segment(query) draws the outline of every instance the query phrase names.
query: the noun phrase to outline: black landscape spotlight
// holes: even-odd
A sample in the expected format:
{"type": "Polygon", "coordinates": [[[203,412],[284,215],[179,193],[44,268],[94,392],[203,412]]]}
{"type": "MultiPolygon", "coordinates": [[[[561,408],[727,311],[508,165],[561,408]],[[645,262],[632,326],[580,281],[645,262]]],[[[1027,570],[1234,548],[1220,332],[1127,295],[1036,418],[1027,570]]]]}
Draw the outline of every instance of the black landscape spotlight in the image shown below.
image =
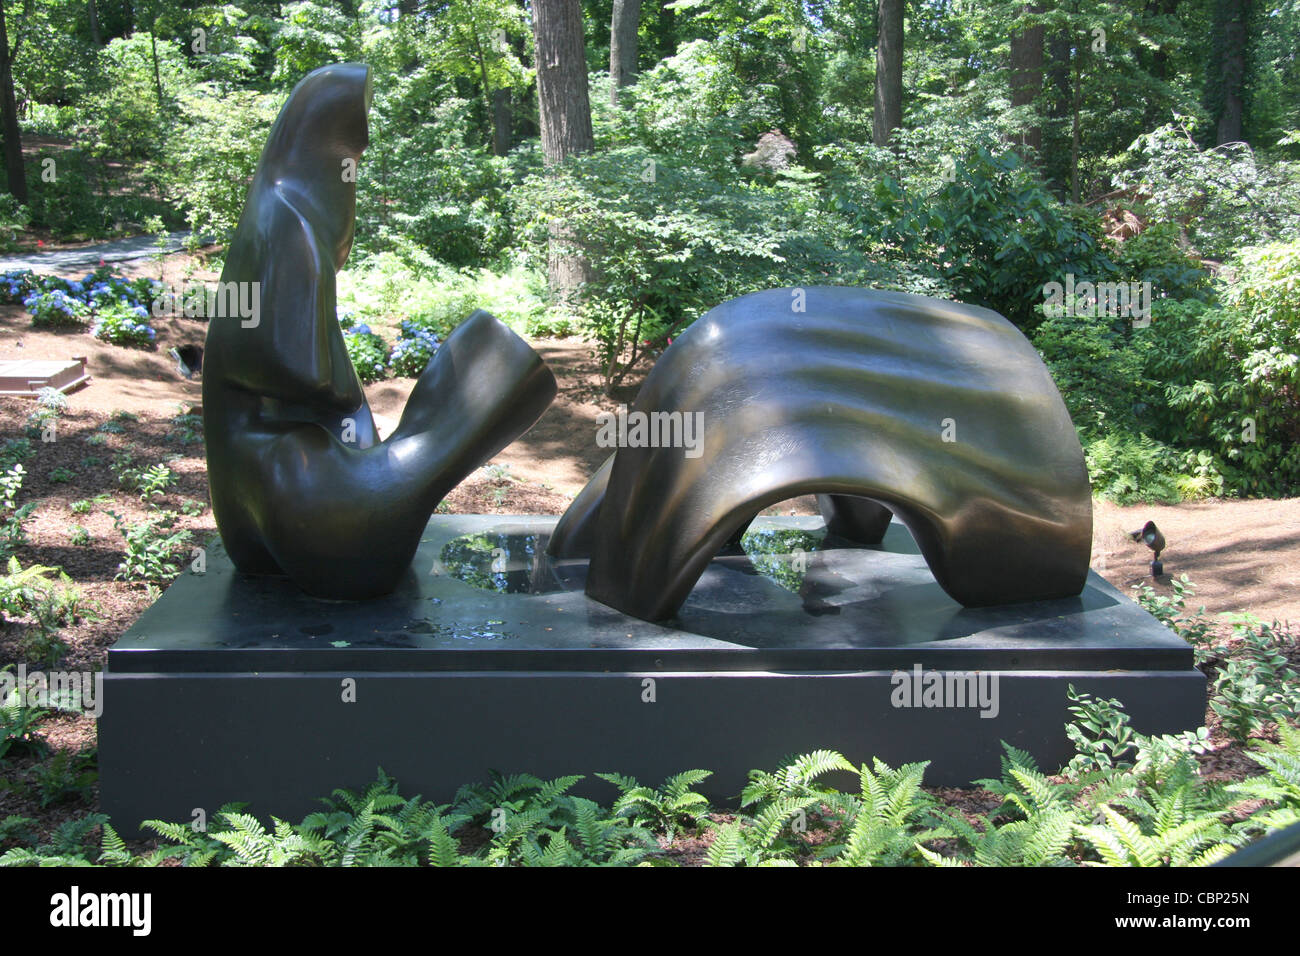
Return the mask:
{"type": "Polygon", "coordinates": [[[1140,530],[1132,532],[1128,535],[1135,541],[1143,541],[1154,553],[1154,558],[1150,565],[1152,577],[1157,577],[1163,573],[1163,566],[1159,558],[1166,545],[1165,538],[1153,521],[1148,520],[1140,530]]]}

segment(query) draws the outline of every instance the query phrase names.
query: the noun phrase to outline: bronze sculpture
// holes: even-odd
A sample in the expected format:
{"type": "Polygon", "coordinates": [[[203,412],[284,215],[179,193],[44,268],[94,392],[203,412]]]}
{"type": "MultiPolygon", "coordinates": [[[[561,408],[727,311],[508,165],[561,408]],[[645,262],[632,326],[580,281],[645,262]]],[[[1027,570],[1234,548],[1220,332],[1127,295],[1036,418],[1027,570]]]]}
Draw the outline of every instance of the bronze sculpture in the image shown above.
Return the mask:
{"type": "MultiPolygon", "coordinates": [[[[720,305],[692,325],[657,361],[633,405],[637,413],[703,422],[699,448],[619,447],[567,510],[549,545],[553,556],[590,558],[588,596],[646,621],[672,617],[714,554],[736,544],[751,519],[763,508],[795,495],[815,493],[830,534],[861,544],[878,543],[895,514],[909,527],[940,585],[968,607],[1078,595],[1087,576],[1092,503],[1081,448],[1055,385],[1027,339],[1005,319],[990,310],[900,293],[828,287],[755,293],[720,305]]],[[[394,434],[381,443],[335,316],[334,277],[350,251],[354,226],[356,164],[368,141],[369,67],[355,63],[317,69],[295,88],[267,139],[220,281],[255,306],[251,315],[212,317],[204,355],[204,408],[213,509],[226,548],[239,571],[287,575],[312,594],[356,600],[390,592],[409,565],[432,510],[462,478],[534,424],[557,393],[555,378],[528,344],[486,312],[475,312],[451,334],[419,377],[394,434]]]]}
{"type": "Polygon", "coordinates": [[[941,587],[964,606],[981,606],[1078,595],[1086,580],[1091,538],[1091,496],[1082,450],[1061,397],[1036,351],[1010,322],[990,310],[913,295],[848,288],[761,291],[723,304],[696,321],[656,362],[633,404],[636,413],[704,414],[703,451],[697,458],[671,447],[620,447],[593,477],[557,525],[550,552],[559,557],[590,556],[587,595],[634,617],[659,621],[673,616],[710,560],[763,509],[793,496],[816,493],[830,531],[860,542],[879,542],[892,511],[908,526],[941,587]]]}
{"type": "Polygon", "coordinates": [[[395,432],[381,443],[336,319],[334,281],[351,248],[355,215],[355,167],[368,141],[369,67],[342,63],[314,71],[295,87],[268,137],[225,263],[220,288],[252,289],[253,314],[212,317],[205,347],[203,401],[211,500],[220,535],[237,569],[250,574],[286,574],[309,593],[337,599],[365,599],[391,591],[410,564],[430,515],[444,495],[473,470],[537,422],[557,392],[554,376],[528,344],[487,312],[476,311],[447,338],[417,381],[395,432]]]}

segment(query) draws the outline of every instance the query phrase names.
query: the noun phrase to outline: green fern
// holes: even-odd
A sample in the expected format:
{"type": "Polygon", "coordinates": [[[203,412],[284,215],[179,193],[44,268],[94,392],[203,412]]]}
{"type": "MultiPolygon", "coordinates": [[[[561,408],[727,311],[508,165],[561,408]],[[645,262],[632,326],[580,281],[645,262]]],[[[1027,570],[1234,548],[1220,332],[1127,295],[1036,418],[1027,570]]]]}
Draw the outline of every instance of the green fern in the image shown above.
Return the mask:
{"type": "Polygon", "coordinates": [[[669,777],[659,789],[641,785],[635,778],[609,773],[596,773],[597,777],[613,784],[620,789],[620,793],[612,808],[614,815],[624,814],[630,822],[645,825],[656,830],[662,830],[668,840],[672,840],[681,826],[696,828],[708,812],[708,800],[690,788],[711,776],[712,771],[690,770],[669,777]]]}

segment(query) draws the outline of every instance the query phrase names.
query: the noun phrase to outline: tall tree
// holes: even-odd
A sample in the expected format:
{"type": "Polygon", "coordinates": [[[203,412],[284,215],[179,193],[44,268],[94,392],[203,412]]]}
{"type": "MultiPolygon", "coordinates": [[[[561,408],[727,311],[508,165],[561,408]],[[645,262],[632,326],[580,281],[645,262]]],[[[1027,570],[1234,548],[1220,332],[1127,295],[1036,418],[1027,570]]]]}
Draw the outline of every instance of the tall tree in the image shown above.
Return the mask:
{"type": "Polygon", "coordinates": [[[887,146],[893,131],[902,126],[902,90],[904,23],[904,0],[878,0],[878,32],[873,129],[873,140],[876,146],[887,146]]]}
{"type": "Polygon", "coordinates": [[[1213,104],[1217,121],[1216,144],[1220,145],[1243,140],[1243,123],[1245,111],[1245,84],[1250,36],[1251,0],[1217,0],[1214,19],[1215,57],[1212,67],[1216,72],[1217,95],[1213,104]]]}
{"type": "MultiPolygon", "coordinates": [[[[1044,74],[1044,26],[1041,21],[1033,19],[1043,12],[1041,4],[1026,4],[1021,7],[1021,19],[1029,18],[1029,22],[1012,33],[1010,42],[1011,60],[1011,104],[1013,108],[1034,106],[1043,88],[1044,74]]],[[[1026,126],[1017,139],[1020,144],[1031,149],[1036,153],[1042,149],[1042,124],[1036,119],[1026,126]]]]}
{"type": "Polygon", "coordinates": [[[3,128],[5,166],[9,193],[20,203],[25,204],[28,198],[12,68],[22,37],[17,38],[12,48],[9,40],[4,0],[0,0],[0,124],[3,128]]]}
{"type": "Polygon", "coordinates": [[[95,46],[103,46],[103,41],[101,35],[99,23],[98,13],[95,0],[87,0],[87,10],[89,27],[92,41],[95,46]]]}
{"type": "Polygon", "coordinates": [[[614,0],[611,21],[610,48],[610,100],[612,105],[617,105],[619,89],[634,82],[638,63],[638,35],[641,11],[641,0],[614,0]]]}
{"type": "MultiPolygon", "coordinates": [[[[546,165],[558,164],[568,156],[592,150],[594,143],[586,65],[581,0],[533,0],[532,9],[542,150],[546,165]]],[[[552,225],[548,271],[551,290],[562,302],[573,304],[578,287],[590,277],[589,262],[575,251],[578,240],[559,222],[552,225]]]]}

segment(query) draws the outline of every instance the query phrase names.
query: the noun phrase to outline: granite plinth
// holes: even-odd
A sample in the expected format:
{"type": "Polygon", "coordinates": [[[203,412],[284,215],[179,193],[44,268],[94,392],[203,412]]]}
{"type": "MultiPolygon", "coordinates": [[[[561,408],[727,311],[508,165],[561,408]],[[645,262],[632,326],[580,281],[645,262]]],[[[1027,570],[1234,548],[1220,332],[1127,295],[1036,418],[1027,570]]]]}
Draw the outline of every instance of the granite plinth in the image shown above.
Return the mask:
{"type": "MultiPolygon", "coordinates": [[[[364,602],[330,602],[307,596],[286,579],[239,575],[216,542],[208,548],[204,572],[186,571],[109,651],[99,735],[102,807],[124,826],[146,818],[189,820],[194,809],[247,800],[253,813],[298,819],[335,787],[363,787],[381,765],[408,792],[445,802],[461,784],[486,778],[489,769],[551,775],[615,771],[653,782],[696,766],[715,771],[701,789],[715,799],[735,798],[752,768],[774,766],[782,757],[819,748],[838,749],[855,762],[931,760],[927,783],[960,784],[998,773],[1002,739],[1054,769],[1072,753],[1064,731],[1067,685],[1124,702],[1138,731],[1172,733],[1201,725],[1206,701],[1205,677],[1193,667],[1191,647],[1094,573],[1078,598],[965,610],[938,588],[907,531],[895,522],[877,548],[836,547],[834,539],[818,542],[820,518],[761,518],[752,529],[777,541],[810,540],[815,550],[722,555],[712,563],[675,619],[657,625],[630,618],[585,597],[585,562],[548,560],[544,545],[555,518],[436,515],[431,519],[410,572],[391,596],[364,602]],[[940,698],[922,694],[931,673],[939,674],[940,698]]],[[[603,782],[588,779],[591,794],[608,797],[603,782]]]]}

